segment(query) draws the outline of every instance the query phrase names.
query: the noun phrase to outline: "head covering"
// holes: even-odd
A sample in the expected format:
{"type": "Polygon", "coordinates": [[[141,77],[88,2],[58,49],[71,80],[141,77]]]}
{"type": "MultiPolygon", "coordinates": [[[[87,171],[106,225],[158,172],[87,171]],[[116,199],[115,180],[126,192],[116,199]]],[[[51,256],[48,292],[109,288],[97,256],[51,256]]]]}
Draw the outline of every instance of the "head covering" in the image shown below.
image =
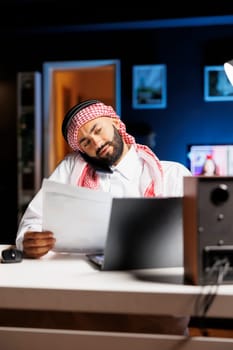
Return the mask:
{"type": "MultiPolygon", "coordinates": [[[[69,145],[74,151],[81,150],[78,143],[78,132],[80,128],[88,122],[97,118],[104,117],[114,118],[121,119],[116,113],[112,107],[105,104],[97,100],[87,100],[73,107],[66,115],[64,119],[62,129],[63,135],[69,145]]],[[[134,144],[135,140],[133,136],[129,135],[126,131],[126,127],[124,123],[120,120],[119,134],[121,135],[124,141],[128,144],[134,144]]]]}
{"type": "MultiPolygon", "coordinates": [[[[62,132],[65,139],[69,145],[74,151],[81,150],[77,141],[78,132],[80,128],[88,122],[97,118],[104,117],[121,119],[116,113],[113,108],[97,100],[87,100],[75,106],[68,111],[63,121],[62,128],[62,132]]],[[[148,197],[161,196],[163,191],[163,172],[161,164],[158,158],[148,146],[144,145],[136,144],[134,137],[127,133],[125,124],[120,120],[120,126],[118,131],[125,143],[133,145],[137,152],[139,157],[143,163],[143,172],[140,181],[140,189],[143,196],[148,197]]],[[[83,187],[94,189],[98,189],[100,185],[100,178],[98,173],[93,166],[84,160],[84,158],[80,155],[78,159],[78,166],[79,172],[77,178],[77,185],[83,187]]]]}

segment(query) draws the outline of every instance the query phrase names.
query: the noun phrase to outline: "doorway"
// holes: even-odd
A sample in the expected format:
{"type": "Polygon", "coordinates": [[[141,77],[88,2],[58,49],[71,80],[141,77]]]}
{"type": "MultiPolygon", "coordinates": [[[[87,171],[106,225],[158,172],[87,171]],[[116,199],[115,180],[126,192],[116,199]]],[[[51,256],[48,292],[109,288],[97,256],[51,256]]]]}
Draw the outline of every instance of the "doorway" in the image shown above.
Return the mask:
{"type": "Polygon", "coordinates": [[[98,99],[112,106],[116,111],[119,116],[121,113],[120,60],[114,60],[75,61],[49,62],[43,63],[43,111],[44,117],[43,136],[43,177],[48,177],[58,164],[70,150],[61,133],[61,126],[65,113],[75,104],[90,98],[98,99]]]}

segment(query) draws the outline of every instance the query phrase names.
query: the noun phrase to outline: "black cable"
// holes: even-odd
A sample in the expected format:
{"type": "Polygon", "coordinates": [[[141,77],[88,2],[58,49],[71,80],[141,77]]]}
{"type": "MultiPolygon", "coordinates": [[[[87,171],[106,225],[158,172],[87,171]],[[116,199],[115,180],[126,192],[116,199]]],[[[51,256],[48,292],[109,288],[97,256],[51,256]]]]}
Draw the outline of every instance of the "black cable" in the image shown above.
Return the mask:
{"type": "Polygon", "coordinates": [[[224,278],[229,271],[230,265],[230,261],[226,258],[222,258],[224,259],[218,259],[213,265],[210,269],[207,275],[207,281],[217,272],[216,279],[215,283],[206,285],[203,286],[202,291],[198,296],[195,305],[195,312],[197,316],[201,317],[200,329],[203,336],[207,336],[209,334],[208,333],[205,326],[204,328],[204,321],[207,313],[213,303],[215,298],[217,295],[217,291],[219,286],[223,281],[224,278]],[[206,286],[209,290],[206,294],[206,286]]]}

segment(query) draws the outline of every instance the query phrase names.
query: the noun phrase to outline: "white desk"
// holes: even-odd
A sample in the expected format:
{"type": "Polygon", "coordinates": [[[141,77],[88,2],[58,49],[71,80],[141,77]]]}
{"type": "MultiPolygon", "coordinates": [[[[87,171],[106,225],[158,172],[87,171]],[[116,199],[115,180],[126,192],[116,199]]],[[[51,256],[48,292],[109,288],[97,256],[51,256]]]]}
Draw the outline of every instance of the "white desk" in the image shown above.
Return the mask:
{"type": "MultiPolygon", "coordinates": [[[[155,315],[175,315],[180,316],[195,315],[195,303],[199,294],[208,292],[207,287],[187,285],[182,284],[182,269],[151,270],[122,272],[105,272],[97,270],[85,258],[72,254],[58,254],[51,253],[38,260],[25,259],[20,263],[0,264],[0,314],[6,315],[7,312],[27,311],[43,311],[116,314],[155,315]],[[179,283],[174,283],[177,279],[179,283]]],[[[109,344],[107,340],[111,337],[115,337],[123,343],[116,343],[122,350],[131,344],[133,349],[145,349],[145,344],[148,350],[154,348],[155,344],[162,341],[160,349],[173,349],[171,346],[182,340],[182,350],[207,349],[212,341],[211,350],[221,350],[224,343],[224,350],[233,349],[233,339],[203,338],[194,338],[187,341],[187,337],[179,336],[169,336],[146,334],[127,334],[100,332],[92,332],[68,330],[47,330],[45,339],[54,341],[54,337],[63,339],[71,338],[86,339],[85,350],[91,349],[90,336],[97,341],[96,337],[105,341],[99,343],[103,350],[108,348],[109,344]],[[139,338],[147,341],[141,348],[139,338]]],[[[219,286],[216,297],[206,316],[212,317],[233,318],[233,284],[219,286]]],[[[27,341],[34,337],[39,335],[42,342],[44,332],[40,329],[10,327],[6,328],[2,320],[0,332],[0,340],[5,342],[4,350],[11,349],[13,340],[22,341],[21,337],[27,333],[27,341]],[[15,337],[8,337],[13,330],[15,337]]],[[[34,350],[40,349],[33,345],[34,350]]],[[[16,350],[26,349],[20,347],[16,350]]],[[[111,350],[115,349],[111,344],[111,350]]],[[[5,249],[6,245],[0,248],[5,249]]]]}

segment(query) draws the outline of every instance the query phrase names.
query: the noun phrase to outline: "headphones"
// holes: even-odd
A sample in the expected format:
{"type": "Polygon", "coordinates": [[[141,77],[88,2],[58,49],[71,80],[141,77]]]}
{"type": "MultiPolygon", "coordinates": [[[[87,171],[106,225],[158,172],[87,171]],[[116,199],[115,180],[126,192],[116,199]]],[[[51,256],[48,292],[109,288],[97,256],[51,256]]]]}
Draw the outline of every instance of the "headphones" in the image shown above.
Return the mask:
{"type": "Polygon", "coordinates": [[[68,143],[67,137],[68,129],[73,117],[81,110],[93,104],[100,103],[100,101],[95,99],[88,99],[90,100],[86,100],[72,107],[66,114],[63,120],[62,127],[62,133],[64,138],[68,143]]]}

